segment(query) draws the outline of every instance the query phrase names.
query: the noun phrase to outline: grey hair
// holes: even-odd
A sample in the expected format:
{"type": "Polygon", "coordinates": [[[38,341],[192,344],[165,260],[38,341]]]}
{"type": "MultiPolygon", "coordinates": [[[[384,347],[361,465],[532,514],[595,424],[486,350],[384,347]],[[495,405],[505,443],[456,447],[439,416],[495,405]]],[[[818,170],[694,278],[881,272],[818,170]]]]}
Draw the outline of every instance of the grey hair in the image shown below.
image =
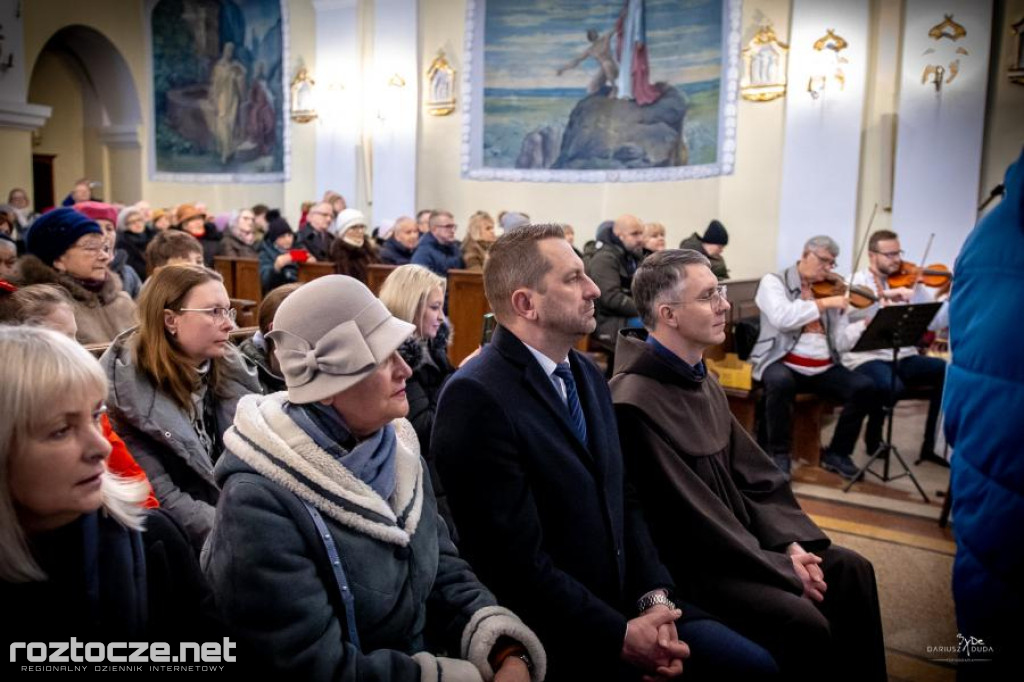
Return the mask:
{"type": "Polygon", "coordinates": [[[675,297],[679,286],[686,278],[686,265],[702,265],[710,268],[710,260],[698,251],[687,249],[667,249],[652,254],[645,259],[635,273],[632,286],[632,294],[644,327],[651,332],[655,329],[658,318],[658,304],[666,295],[675,297]]]}
{"type": "Polygon", "coordinates": [[[826,235],[819,235],[809,238],[804,246],[803,253],[805,254],[815,249],[821,248],[825,249],[834,257],[838,257],[840,250],[839,245],[830,237],[826,235]]]}

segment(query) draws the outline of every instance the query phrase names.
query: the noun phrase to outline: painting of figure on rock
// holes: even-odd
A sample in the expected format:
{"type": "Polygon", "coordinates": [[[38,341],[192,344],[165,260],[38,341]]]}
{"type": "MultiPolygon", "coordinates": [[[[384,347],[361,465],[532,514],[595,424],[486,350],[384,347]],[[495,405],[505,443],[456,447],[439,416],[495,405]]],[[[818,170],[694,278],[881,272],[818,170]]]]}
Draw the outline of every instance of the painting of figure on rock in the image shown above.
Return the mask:
{"type": "Polygon", "coordinates": [[[153,82],[153,138],[151,142],[151,176],[155,180],[246,182],[285,180],[285,103],[282,68],[285,13],[279,1],[249,2],[242,0],[159,0],[151,4],[150,26],[153,82]]]}
{"type": "Polygon", "coordinates": [[[464,154],[464,176],[477,179],[564,181],[653,180],[708,176],[731,172],[734,156],[736,82],[731,31],[738,42],[739,0],[470,0],[470,76],[473,95],[467,108],[471,131],[464,154]]]}

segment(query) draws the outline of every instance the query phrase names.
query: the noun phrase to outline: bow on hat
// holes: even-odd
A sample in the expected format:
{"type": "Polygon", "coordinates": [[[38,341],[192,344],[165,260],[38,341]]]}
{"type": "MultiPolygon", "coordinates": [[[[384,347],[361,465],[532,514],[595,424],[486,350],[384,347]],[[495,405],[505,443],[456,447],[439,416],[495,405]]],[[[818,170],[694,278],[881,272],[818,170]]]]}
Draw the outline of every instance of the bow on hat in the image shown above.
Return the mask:
{"type": "Polygon", "coordinates": [[[378,365],[379,361],[366,341],[367,337],[390,317],[389,311],[382,305],[369,306],[353,319],[337,325],[324,335],[312,346],[308,340],[284,330],[278,329],[267,334],[277,345],[276,352],[281,369],[290,387],[296,387],[308,384],[321,372],[338,376],[351,376],[370,371],[378,365]]]}
{"type": "Polygon", "coordinates": [[[276,352],[282,372],[289,380],[289,385],[302,386],[312,381],[319,372],[335,375],[350,376],[372,369],[378,364],[355,320],[351,320],[336,327],[326,334],[312,348],[308,341],[285,331],[277,330],[273,335],[278,346],[276,352]],[[289,348],[290,342],[294,342],[296,347],[289,348]]]}

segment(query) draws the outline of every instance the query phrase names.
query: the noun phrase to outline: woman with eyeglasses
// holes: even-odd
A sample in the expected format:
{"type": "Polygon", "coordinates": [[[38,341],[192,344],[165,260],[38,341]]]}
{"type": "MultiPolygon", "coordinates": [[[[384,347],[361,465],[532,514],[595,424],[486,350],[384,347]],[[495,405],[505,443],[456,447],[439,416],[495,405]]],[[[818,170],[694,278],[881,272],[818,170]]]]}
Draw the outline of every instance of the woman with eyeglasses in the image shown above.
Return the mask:
{"type": "Polygon", "coordinates": [[[160,504],[184,526],[198,552],[212,525],[219,491],[213,476],[213,465],[223,449],[222,436],[232,421],[238,400],[248,393],[261,393],[256,374],[228,338],[234,326],[234,314],[220,274],[199,265],[180,265],[162,268],[150,277],[139,300],[140,326],[117,336],[101,360],[111,386],[108,399],[111,422],[149,477],[160,504]]]}
{"type": "Polygon", "coordinates": [[[107,343],[120,333],[136,324],[136,304],[125,290],[120,277],[108,268],[111,258],[110,246],[99,224],[94,220],[70,208],[57,208],[38,218],[26,235],[26,254],[20,262],[20,285],[53,284],[67,291],[74,303],[74,314],[78,330],[76,338],[81,344],[107,343]]]}

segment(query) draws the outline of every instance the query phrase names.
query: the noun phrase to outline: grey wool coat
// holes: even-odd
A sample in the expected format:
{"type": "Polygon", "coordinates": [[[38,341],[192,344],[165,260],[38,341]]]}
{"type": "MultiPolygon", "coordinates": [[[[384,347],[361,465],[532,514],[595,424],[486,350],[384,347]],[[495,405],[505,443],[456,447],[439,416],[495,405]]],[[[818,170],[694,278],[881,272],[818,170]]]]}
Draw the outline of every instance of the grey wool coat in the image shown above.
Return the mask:
{"type": "Polygon", "coordinates": [[[264,672],[293,679],[476,682],[494,677],[487,659],[498,638],[506,635],[526,646],[535,664],[534,680],[542,679],[546,665],[543,650],[533,633],[511,612],[499,606],[458,553],[437,513],[429,476],[425,476],[415,432],[407,420],[396,420],[396,488],[387,501],[321,448],[286,414],[283,393],[242,398],[232,427],[225,436],[226,451],[215,469],[222,490],[215,523],[203,560],[204,570],[215,592],[219,608],[243,656],[264,672]],[[352,593],[359,649],[347,631],[346,609],[323,542],[303,502],[318,509],[337,548],[352,593]]]}
{"type": "MultiPolygon", "coordinates": [[[[119,335],[100,359],[109,382],[108,408],[111,424],[147,475],[159,502],[185,529],[198,553],[213,523],[214,509],[219,493],[213,474],[213,460],[194,429],[190,415],[156,387],[149,378],[136,368],[132,355],[132,342],[137,330],[131,329],[119,335]]],[[[255,372],[234,346],[230,346],[224,360],[226,368],[216,405],[217,428],[220,436],[231,425],[238,400],[244,395],[261,391],[255,372]]]]}

